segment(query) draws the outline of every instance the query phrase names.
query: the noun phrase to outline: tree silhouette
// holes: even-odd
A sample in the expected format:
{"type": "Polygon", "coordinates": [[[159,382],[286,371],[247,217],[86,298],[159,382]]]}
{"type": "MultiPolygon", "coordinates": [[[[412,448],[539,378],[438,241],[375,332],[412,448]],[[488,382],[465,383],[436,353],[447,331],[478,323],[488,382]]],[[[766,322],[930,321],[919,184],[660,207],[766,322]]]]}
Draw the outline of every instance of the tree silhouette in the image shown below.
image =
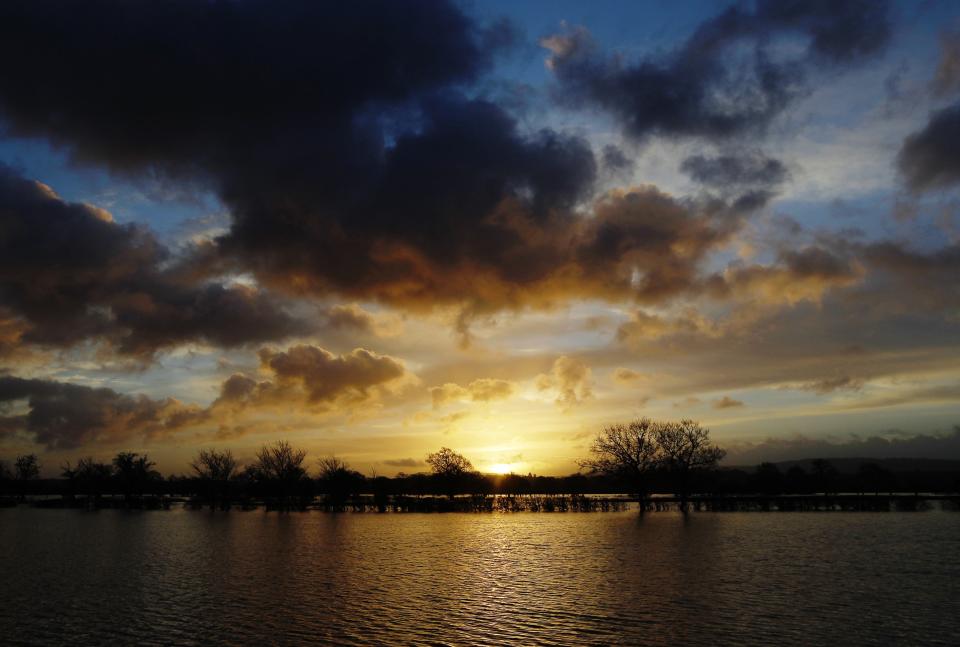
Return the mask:
{"type": "Polygon", "coordinates": [[[296,495],[300,494],[307,473],[303,465],[307,454],[305,450],[296,449],[286,441],[278,441],[271,445],[265,445],[258,450],[254,464],[245,470],[246,474],[265,489],[267,494],[278,498],[280,507],[286,509],[292,507],[296,495]]]}
{"type": "Polygon", "coordinates": [[[306,457],[306,451],[293,448],[288,441],[278,441],[272,445],[265,445],[257,452],[255,466],[264,479],[282,482],[291,482],[296,481],[304,477],[306,473],[302,465],[306,457]]]}
{"type": "Polygon", "coordinates": [[[190,465],[199,478],[214,481],[228,481],[236,475],[238,464],[230,450],[220,451],[202,449],[194,461],[190,465]]]}
{"type": "Polygon", "coordinates": [[[114,476],[128,505],[134,496],[142,496],[149,485],[153,482],[162,479],[161,475],[153,469],[155,463],[149,460],[148,455],[134,452],[120,452],[113,459],[114,476]]]}
{"type": "Polygon", "coordinates": [[[793,494],[807,493],[809,490],[809,476],[802,466],[798,465],[794,465],[787,470],[785,477],[786,486],[788,491],[793,494]]]}
{"type": "Polygon", "coordinates": [[[199,479],[201,488],[211,509],[217,506],[228,507],[227,492],[229,490],[230,482],[237,474],[238,464],[230,450],[219,451],[202,449],[195,460],[190,464],[199,479]]]}
{"type": "Polygon", "coordinates": [[[604,427],[594,440],[590,449],[593,457],[579,463],[581,469],[586,469],[595,474],[601,474],[625,480],[640,499],[641,511],[645,509],[645,501],[648,494],[647,485],[649,473],[658,465],[660,454],[655,432],[656,424],[647,417],[624,424],[614,424],[604,427]]]}
{"type": "Polygon", "coordinates": [[[98,462],[91,457],[86,457],[79,460],[76,467],[72,468],[70,463],[66,462],[62,468],[63,475],[70,480],[76,492],[88,496],[93,496],[95,503],[107,487],[110,479],[113,474],[113,467],[109,464],[98,462]]]}
{"type": "Polygon", "coordinates": [[[19,481],[23,482],[35,479],[39,477],[40,464],[38,458],[35,454],[29,454],[27,455],[21,455],[16,457],[14,465],[15,471],[15,478],[19,481]]]}
{"type": "Polygon", "coordinates": [[[16,489],[18,501],[24,501],[28,487],[28,482],[38,478],[40,466],[38,458],[35,454],[22,455],[17,456],[14,462],[14,471],[13,476],[16,483],[16,489]]]}
{"type": "Polygon", "coordinates": [[[774,495],[782,493],[783,489],[784,478],[779,468],[776,464],[769,462],[763,462],[758,466],[754,475],[756,490],[761,493],[769,495],[774,495]]]}
{"type": "Polygon", "coordinates": [[[688,419],[684,419],[678,422],[661,423],[656,425],[656,440],[660,450],[662,464],[675,478],[676,493],[679,497],[681,510],[686,510],[691,476],[697,471],[716,467],[717,463],[725,456],[726,451],[713,444],[709,437],[709,429],[702,427],[698,422],[688,419]]]}
{"type": "Polygon", "coordinates": [[[472,463],[462,455],[446,447],[442,447],[440,450],[427,456],[426,461],[431,467],[434,474],[452,476],[461,475],[472,469],[472,463]]]}
{"type": "Polygon", "coordinates": [[[890,471],[875,463],[863,463],[859,466],[858,475],[861,492],[869,491],[873,491],[876,496],[882,490],[886,490],[892,492],[897,486],[897,480],[895,475],[890,471]]]}
{"type": "Polygon", "coordinates": [[[327,495],[329,503],[338,508],[342,507],[350,495],[357,493],[364,481],[363,475],[350,468],[347,463],[333,456],[318,459],[319,479],[322,489],[327,495]]]}
{"type": "Polygon", "coordinates": [[[818,490],[826,496],[832,492],[838,475],[836,468],[828,460],[820,458],[821,459],[814,459],[811,464],[815,484],[818,490]]]}
{"type": "Polygon", "coordinates": [[[434,479],[451,499],[456,493],[457,489],[461,486],[465,476],[473,469],[471,462],[462,455],[445,446],[439,450],[427,456],[426,461],[431,467],[434,479]]]}

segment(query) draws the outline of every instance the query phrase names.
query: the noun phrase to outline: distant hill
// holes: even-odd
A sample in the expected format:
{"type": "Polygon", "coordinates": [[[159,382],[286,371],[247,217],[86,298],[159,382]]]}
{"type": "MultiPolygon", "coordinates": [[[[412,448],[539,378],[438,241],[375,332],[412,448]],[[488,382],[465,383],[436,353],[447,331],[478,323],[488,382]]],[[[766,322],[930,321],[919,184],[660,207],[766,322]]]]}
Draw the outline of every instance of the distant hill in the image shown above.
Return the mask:
{"type": "MultiPolygon", "coordinates": [[[[842,474],[857,474],[862,463],[873,463],[895,473],[926,472],[960,472],[960,460],[919,458],[825,458],[842,474]]],[[[780,461],[775,463],[784,473],[795,465],[799,465],[808,472],[812,471],[813,458],[796,460],[780,461]]],[[[729,467],[750,472],[755,469],[757,465],[738,465],[729,467]]]]}

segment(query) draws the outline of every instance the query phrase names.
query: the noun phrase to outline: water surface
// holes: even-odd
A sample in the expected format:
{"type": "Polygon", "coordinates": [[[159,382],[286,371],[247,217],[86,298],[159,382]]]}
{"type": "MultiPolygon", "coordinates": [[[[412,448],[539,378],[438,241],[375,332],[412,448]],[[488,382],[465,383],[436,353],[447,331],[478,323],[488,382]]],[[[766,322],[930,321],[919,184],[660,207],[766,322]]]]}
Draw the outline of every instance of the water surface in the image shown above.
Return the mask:
{"type": "Polygon", "coordinates": [[[0,641],[9,644],[286,644],[300,642],[351,644],[960,644],[960,513],[753,513],[649,514],[642,518],[635,512],[584,514],[356,514],[170,511],[148,512],[19,509],[0,509],[0,641]]]}

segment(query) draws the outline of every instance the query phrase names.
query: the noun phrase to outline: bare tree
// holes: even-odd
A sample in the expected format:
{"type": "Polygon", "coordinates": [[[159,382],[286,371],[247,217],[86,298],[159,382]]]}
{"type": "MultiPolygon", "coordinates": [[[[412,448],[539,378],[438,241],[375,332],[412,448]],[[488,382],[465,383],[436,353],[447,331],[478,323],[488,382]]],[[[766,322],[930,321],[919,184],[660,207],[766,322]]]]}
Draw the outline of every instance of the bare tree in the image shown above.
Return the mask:
{"type": "Polygon", "coordinates": [[[14,474],[19,492],[19,500],[23,501],[26,495],[29,481],[37,479],[39,476],[40,465],[37,456],[33,454],[17,456],[14,463],[14,474]]]}
{"type": "Polygon", "coordinates": [[[278,441],[272,445],[265,445],[257,452],[256,469],[264,479],[285,482],[297,481],[305,476],[306,472],[302,465],[306,457],[306,451],[293,448],[288,441],[278,441]]]}
{"type": "Polygon", "coordinates": [[[114,476],[118,482],[128,503],[132,495],[142,495],[149,484],[162,478],[158,471],[153,469],[156,463],[148,459],[148,455],[134,452],[120,452],[112,459],[114,476]]]}
{"type": "Polygon", "coordinates": [[[194,461],[190,465],[199,478],[214,481],[228,481],[236,475],[238,464],[232,453],[229,449],[222,451],[202,449],[194,461]]]}
{"type": "Polygon", "coordinates": [[[38,478],[40,467],[38,457],[34,454],[17,456],[14,466],[15,470],[15,478],[19,481],[28,481],[38,478]]]}
{"type": "Polygon", "coordinates": [[[459,476],[468,472],[473,469],[471,462],[462,455],[446,447],[442,447],[440,450],[427,456],[426,461],[431,467],[434,474],[444,476],[459,476]]]}
{"type": "Polygon", "coordinates": [[[330,479],[335,477],[340,474],[345,473],[350,471],[348,464],[344,461],[334,456],[329,456],[318,459],[319,477],[322,479],[330,479]]]}
{"type": "Polygon", "coordinates": [[[237,475],[238,464],[230,450],[219,451],[201,449],[195,460],[190,464],[199,479],[196,485],[201,501],[205,499],[211,510],[217,507],[228,509],[230,504],[230,498],[229,493],[232,481],[237,475]]]}
{"type": "Polygon", "coordinates": [[[306,479],[306,470],[303,466],[306,456],[306,450],[296,449],[286,441],[278,441],[271,445],[264,445],[257,453],[255,463],[244,471],[248,477],[258,483],[263,493],[275,499],[276,503],[284,510],[296,507],[304,507],[308,498],[305,487],[309,484],[306,479]]]}
{"type": "Polygon", "coordinates": [[[91,457],[80,458],[76,467],[72,467],[68,460],[62,467],[62,474],[72,482],[77,489],[77,493],[93,496],[96,501],[102,492],[106,488],[114,470],[110,464],[102,463],[91,457]]]}
{"type": "Polygon", "coordinates": [[[443,488],[452,500],[457,491],[463,484],[466,476],[473,468],[471,462],[462,455],[447,447],[443,447],[439,450],[427,456],[426,461],[432,468],[434,480],[443,488]]]}
{"type": "Polygon", "coordinates": [[[338,507],[343,506],[351,494],[356,494],[360,489],[364,481],[363,475],[349,467],[346,462],[333,456],[328,456],[318,460],[319,474],[319,479],[322,490],[327,496],[327,502],[338,507]]]}
{"type": "Polygon", "coordinates": [[[661,461],[664,467],[672,473],[676,480],[676,492],[680,500],[680,509],[686,511],[691,475],[697,471],[712,468],[725,456],[726,452],[711,442],[708,429],[703,427],[697,422],[687,418],[677,422],[660,423],[656,425],[656,441],[661,453],[661,461]]]}
{"type": "Polygon", "coordinates": [[[604,427],[595,438],[591,447],[592,458],[579,462],[580,467],[596,474],[601,474],[626,480],[640,499],[641,511],[645,509],[645,500],[647,496],[647,482],[649,474],[658,464],[660,453],[656,441],[655,429],[658,425],[647,417],[624,424],[614,424],[604,427]]]}
{"type": "Polygon", "coordinates": [[[819,459],[814,459],[811,464],[814,479],[817,489],[827,496],[835,489],[835,482],[838,474],[837,470],[830,461],[821,458],[819,459]]]}

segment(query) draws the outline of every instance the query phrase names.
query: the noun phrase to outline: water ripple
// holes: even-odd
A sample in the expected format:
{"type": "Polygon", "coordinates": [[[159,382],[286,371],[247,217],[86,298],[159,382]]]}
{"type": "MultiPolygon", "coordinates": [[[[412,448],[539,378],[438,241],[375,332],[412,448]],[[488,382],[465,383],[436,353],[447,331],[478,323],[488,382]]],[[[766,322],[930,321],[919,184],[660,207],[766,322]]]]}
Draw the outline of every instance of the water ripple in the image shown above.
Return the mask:
{"type": "Polygon", "coordinates": [[[18,645],[116,644],[181,645],[304,644],[369,645],[850,644],[959,644],[960,514],[696,514],[687,519],[666,512],[640,518],[632,512],[603,514],[386,515],[192,511],[148,512],[0,509],[0,643],[18,645]]]}

